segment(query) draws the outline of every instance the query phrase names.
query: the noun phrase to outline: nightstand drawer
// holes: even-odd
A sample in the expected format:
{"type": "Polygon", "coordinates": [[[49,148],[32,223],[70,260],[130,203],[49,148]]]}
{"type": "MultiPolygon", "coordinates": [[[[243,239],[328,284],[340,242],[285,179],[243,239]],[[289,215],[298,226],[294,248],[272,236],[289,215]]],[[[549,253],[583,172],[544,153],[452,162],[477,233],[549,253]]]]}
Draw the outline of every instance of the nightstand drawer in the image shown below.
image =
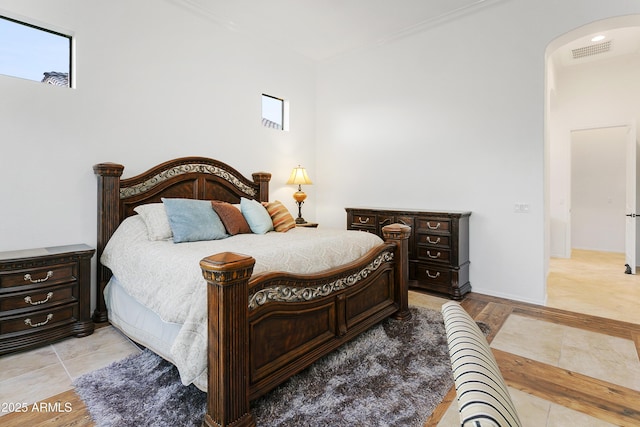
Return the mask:
{"type": "Polygon", "coordinates": [[[0,288],[5,288],[21,286],[40,286],[58,284],[74,281],[76,280],[76,275],[75,271],[76,263],[70,263],[66,264],[60,264],[24,270],[12,271],[9,273],[0,273],[0,288]]]}
{"type": "Polygon", "coordinates": [[[450,233],[451,229],[451,222],[449,219],[433,218],[420,217],[416,217],[416,232],[431,232],[446,233],[450,233]]]}
{"type": "Polygon", "coordinates": [[[417,248],[417,258],[426,261],[434,262],[451,263],[451,251],[447,249],[443,249],[435,247],[423,247],[421,246],[417,248]]]}
{"type": "Polygon", "coordinates": [[[0,335],[4,335],[9,334],[26,331],[38,331],[76,322],[78,308],[77,304],[71,304],[65,306],[32,312],[17,316],[13,316],[0,321],[0,335]]]}
{"type": "Polygon", "coordinates": [[[51,287],[23,292],[4,297],[0,297],[0,312],[2,315],[11,314],[12,311],[20,312],[36,310],[43,310],[49,307],[66,303],[78,302],[74,295],[75,284],[71,284],[66,286],[51,287]]]}

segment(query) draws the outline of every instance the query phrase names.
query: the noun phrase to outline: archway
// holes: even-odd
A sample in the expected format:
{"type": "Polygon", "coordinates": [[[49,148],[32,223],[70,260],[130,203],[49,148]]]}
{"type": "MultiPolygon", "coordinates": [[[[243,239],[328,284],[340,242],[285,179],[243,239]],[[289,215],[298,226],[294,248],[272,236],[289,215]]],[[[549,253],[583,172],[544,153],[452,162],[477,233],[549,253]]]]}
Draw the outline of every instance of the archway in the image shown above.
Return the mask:
{"type": "MultiPolygon", "coordinates": [[[[552,41],[546,49],[545,132],[545,183],[547,262],[552,257],[569,257],[571,252],[571,133],[576,130],[622,126],[633,127],[640,116],[640,83],[637,78],[640,68],[640,15],[629,15],[602,20],[575,29],[552,41]],[[604,35],[605,39],[592,41],[593,36],[604,35]]],[[[619,272],[625,272],[622,264],[619,272]]]]}

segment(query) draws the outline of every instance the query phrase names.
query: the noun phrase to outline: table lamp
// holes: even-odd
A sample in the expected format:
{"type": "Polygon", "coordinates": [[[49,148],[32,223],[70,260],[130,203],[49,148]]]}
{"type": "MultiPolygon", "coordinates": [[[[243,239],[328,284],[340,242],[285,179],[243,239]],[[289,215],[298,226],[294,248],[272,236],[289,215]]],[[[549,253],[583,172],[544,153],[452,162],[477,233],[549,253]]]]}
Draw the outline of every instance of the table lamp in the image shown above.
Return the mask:
{"type": "Polygon", "coordinates": [[[303,184],[311,186],[312,182],[309,178],[305,169],[299,165],[294,168],[286,184],[291,185],[298,185],[298,191],[293,194],[293,198],[294,198],[298,207],[298,216],[295,220],[296,224],[303,224],[307,222],[304,219],[301,214],[301,208],[307,196],[302,190],[301,185],[303,184]]]}

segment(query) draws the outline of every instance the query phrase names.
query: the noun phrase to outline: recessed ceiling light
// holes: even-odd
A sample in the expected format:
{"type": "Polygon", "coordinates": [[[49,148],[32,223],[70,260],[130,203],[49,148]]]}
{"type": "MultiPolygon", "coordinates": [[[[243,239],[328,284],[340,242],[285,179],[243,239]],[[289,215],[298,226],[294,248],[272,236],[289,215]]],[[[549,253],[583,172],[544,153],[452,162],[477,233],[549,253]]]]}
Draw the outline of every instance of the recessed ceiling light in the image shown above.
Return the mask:
{"type": "Polygon", "coordinates": [[[598,42],[606,38],[605,37],[604,35],[598,35],[594,37],[590,40],[593,42],[598,42]]]}

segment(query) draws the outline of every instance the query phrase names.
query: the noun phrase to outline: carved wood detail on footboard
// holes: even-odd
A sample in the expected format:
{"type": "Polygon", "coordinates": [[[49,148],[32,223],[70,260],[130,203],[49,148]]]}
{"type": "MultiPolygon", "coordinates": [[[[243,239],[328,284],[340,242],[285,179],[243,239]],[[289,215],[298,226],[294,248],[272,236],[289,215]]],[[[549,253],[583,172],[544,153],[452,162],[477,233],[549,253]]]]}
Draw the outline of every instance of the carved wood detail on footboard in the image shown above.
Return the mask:
{"type": "Polygon", "coordinates": [[[204,424],[210,426],[252,426],[256,424],[251,414],[249,402],[272,389],[325,355],[387,317],[392,316],[398,319],[409,319],[407,271],[409,227],[397,224],[387,226],[387,243],[372,250],[362,259],[332,271],[313,275],[294,275],[279,273],[265,273],[249,278],[255,262],[253,258],[238,254],[224,253],[203,259],[200,264],[209,289],[209,373],[208,406],[204,424]]]}

